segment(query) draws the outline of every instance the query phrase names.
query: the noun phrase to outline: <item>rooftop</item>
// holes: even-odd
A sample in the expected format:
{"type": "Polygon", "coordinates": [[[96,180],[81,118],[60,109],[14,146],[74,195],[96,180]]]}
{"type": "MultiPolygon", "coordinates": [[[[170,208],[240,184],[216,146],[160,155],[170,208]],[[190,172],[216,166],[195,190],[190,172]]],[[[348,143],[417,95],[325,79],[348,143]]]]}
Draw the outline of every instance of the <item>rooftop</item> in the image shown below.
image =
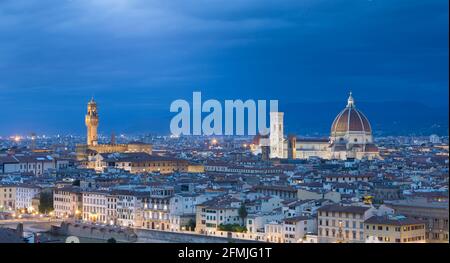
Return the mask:
{"type": "Polygon", "coordinates": [[[373,216],[371,217],[365,221],[365,223],[372,224],[393,225],[398,226],[409,225],[424,224],[424,221],[418,220],[413,218],[409,218],[402,216],[373,216]]]}

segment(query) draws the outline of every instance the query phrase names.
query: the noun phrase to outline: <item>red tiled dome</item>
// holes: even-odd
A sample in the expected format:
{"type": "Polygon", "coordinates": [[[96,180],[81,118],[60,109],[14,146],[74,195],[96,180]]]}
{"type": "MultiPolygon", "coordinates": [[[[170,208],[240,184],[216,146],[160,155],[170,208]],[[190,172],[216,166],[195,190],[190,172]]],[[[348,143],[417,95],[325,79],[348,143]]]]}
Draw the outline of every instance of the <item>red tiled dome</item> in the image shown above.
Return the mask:
{"type": "Polygon", "coordinates": [[[357,132],[363,132],[370,133],[372,132],[370,124],[367,118],[362,112],[355,108],[352,96],[350,94],[347,107],[339,113],[333,122],[331,129],[331,136],[335,135],[336,133],[357,132]]]}

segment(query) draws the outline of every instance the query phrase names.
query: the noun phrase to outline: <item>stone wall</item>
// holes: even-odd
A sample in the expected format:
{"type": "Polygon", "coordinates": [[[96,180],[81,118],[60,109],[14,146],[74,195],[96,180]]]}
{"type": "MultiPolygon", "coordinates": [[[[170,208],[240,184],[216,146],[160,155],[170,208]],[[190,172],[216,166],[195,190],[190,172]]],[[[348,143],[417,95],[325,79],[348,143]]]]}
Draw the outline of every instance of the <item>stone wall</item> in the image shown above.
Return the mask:
{"type": "Polygon", "coordinates": [[[164,231],[153,230],[141,229],[136,229],[135,232],[138,238],[138,242],[142,242],[157,243],[257,243],[257,241],[237,239],[225,238],[227,237],[208,236],[196,234],[185,233],[164,231]]]}
{"type": "Polygon", "coordinates": [[[54,225],[51,230],[52,233],[57,235],[74,236],[78,237],[95,239],[106,240],[113,238],[119,242],[137,242],[137,237],[133,230],[129,229],[125,229],[112,227],[99,226],[86,224],[73,223],[63,222],[60,227],[54,225]]]}
{"type": "Polygon", "coordinates": [[[154,230],[140,229],[129,229],[105,226],[99,226],[87,224],[68,222],[64,222],[59,226],[52,226],[51,233],[56,235],[73,236],[84,238],[106,240],[113,238],[119,242],[159,243],[256,243],[259,241],[237,239],[224,237],[210,236],[201,235],[193,233],[184,233],[154,230]]]}

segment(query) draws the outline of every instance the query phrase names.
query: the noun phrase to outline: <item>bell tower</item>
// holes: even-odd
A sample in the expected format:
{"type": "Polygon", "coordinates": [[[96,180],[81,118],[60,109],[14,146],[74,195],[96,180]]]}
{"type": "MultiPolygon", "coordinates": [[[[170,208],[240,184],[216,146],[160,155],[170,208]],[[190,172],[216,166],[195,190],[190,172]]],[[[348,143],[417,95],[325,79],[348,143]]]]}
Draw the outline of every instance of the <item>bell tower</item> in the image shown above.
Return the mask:
{"type": "Polygon", "coordinates": [[[283,158],[284,154],[284,126],[283,122],[284,114],[283,112],[270,112],[270,134],[269,138],[270,144],[270,158],[283,158]]]}
{"type": "Polygon", "coordinates": [[[87,129],[87,145],[90,146],[94,146],[98,144],[98,138],[97,131],[99,120],[97,108],[97,105],[93,98],[88,102],[87,113],[85,118],[85,122],[87,129]]]}

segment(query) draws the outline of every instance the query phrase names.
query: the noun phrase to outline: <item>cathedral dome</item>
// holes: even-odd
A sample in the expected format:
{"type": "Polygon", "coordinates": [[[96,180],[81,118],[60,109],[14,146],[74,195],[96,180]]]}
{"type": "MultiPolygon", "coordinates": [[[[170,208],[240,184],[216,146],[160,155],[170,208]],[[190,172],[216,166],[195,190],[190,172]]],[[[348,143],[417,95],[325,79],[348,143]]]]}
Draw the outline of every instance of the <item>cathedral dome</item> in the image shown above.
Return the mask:
{"type": "Polygon", "coordinates": [[[333,122],[331,129],[331,136],[337,136],[343,134],[350,133],[348,132],[355,133],[370,133],[372,132],[370,123],[366,117],[362,112],[355,108],[353,97],[352,97],[351,92],[348,101],[347,107],[338,114],[333,122]]]}

